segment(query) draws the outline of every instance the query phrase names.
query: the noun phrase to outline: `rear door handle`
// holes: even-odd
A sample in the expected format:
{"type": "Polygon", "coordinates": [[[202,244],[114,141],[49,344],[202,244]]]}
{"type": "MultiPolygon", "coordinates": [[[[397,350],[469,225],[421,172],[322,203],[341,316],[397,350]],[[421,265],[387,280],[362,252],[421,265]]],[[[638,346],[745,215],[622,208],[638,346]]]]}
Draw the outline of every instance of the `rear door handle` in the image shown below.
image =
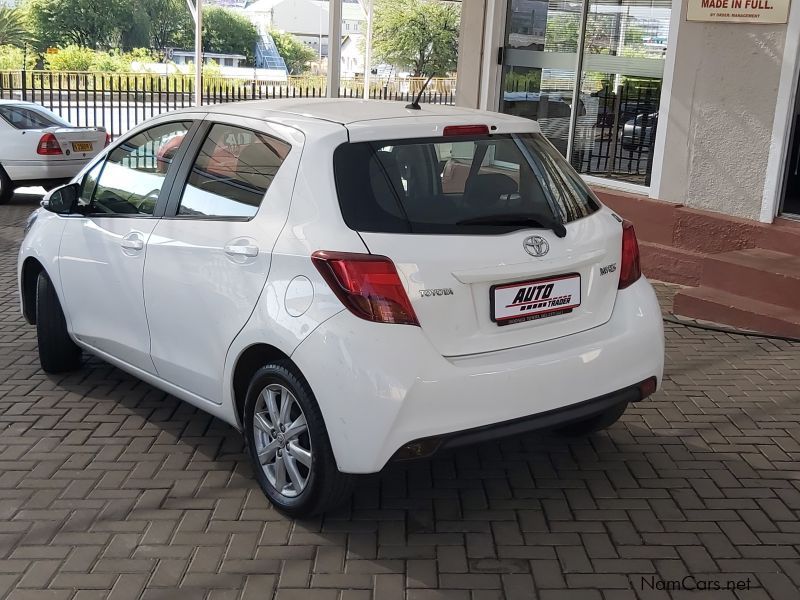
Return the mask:
{"type": "Polygon", "coordinates": [[[226,245],[224,248],[225,253],[233,257],[257,257],[259,253],[259,249],[258,246],[252,245],[226,245]]]}
{"type": "Polygon", "coordinates": [[[138,232],[131,232],[122,239],[120,244],[122,248],[128,250],[139,251],[144,248],[144,241],[141,236],[138,232]]]}

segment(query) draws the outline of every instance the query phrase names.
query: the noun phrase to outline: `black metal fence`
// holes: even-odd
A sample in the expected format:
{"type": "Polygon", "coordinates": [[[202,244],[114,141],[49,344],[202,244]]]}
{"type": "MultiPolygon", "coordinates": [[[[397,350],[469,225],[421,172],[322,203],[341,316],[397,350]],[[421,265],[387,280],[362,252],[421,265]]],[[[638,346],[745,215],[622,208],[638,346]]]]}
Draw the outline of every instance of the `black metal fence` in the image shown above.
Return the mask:
{"type": "MultiPolygon", "coordinates": [[[[76,126],[102,126],[115,137],[152,117],[167,111],[191,107],[194,103],[194,77],[180,74],[159,75],[155,74],[30,71],[0,71],[0,99],[14,99],[35,102],[49,109],[76,126]]],[[[204,105],[260,99],[325,97],[327,93],[325,85],[315,80],[280,82],[211,77],[203,79],[202,96],[204,105]]],[[[408,102],[416,95],[411,91],[403,91],[396,85],[372,86],[369,98],[408,102]]],[[[455,100],[454,87],[449,85],[439,89],[434,86],[422,95],[421,102],[439,104],[453,104],[455,100]]],[[[363,97],[363,85],[344,82],[339,91],[340,97],[359,98],[363,97]]]]}
{"type": "Polygon", "coordinates": [[[572,163],[579,172],[624,180],[649,186],[653,159],[653,149],[658,121],[658,112],[661,90],[661,80],[632,80],[613,89],[609,86],[592,96],[596,101],[597,110],[588,117],[591,122],[583,122],[576,135],[583,133],[582,138],[574,144],[572,163]]]}

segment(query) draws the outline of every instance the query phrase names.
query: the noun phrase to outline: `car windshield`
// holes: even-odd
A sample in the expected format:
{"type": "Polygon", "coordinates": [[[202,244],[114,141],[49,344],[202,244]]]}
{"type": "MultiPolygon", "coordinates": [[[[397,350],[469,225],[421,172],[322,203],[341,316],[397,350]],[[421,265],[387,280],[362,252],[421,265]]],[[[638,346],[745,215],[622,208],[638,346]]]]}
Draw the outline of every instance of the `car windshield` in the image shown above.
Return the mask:
{"type": "Polygon", "coordinates": [[[44,129],[52,127],[72,127],[72,125],[60,117],[44,108],[21,105],[8,104],[6,105],[0,105],[0,116],[11,125],[15,128],[21,130],[44,129]]]}
{"type": "Polygon", "coordinates": [[[392,140],[343,144],[333,153],[337,191],[344,220],[350,228],[359,231],[403,233],[477,234],[494,234],[536,226],[553,228],[598,211],[599,205],[585,184],[558,152],[539,134],[500,134],[462,137],[392,140]]]}

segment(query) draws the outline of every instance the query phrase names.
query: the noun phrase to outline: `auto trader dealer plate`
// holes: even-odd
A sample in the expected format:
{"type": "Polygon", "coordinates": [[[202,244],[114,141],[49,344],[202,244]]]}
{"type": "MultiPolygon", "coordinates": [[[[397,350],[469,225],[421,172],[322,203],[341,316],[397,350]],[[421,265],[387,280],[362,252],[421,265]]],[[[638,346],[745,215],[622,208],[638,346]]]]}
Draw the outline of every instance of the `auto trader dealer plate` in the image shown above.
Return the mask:
{"type": "Polygon", "coordinates": [[[519,283],[491,286],[491,301],[492,319],[500,326],[566,314],[581,304],[581,281],[579,273],[519,283]]]}

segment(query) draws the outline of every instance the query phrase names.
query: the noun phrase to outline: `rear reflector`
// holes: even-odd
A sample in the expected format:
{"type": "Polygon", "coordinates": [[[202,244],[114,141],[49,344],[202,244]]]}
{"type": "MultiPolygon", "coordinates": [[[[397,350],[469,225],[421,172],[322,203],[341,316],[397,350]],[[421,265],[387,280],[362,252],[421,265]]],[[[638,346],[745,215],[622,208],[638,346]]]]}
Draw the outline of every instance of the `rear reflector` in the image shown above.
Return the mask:
{"type": "Polygon", "coordinates": [[[40,139],[37,148],[37,154],[42,155],[61,155],[62,151],[57,139],[53,133],[45,133],[40,139]]]}
{"type": "Polygon", "coordinates": [[[629,221],[623,221],[622,246],[622,253],[619,284],[618,289],[625,289],[637,281],[641,276],[639,249],[634,227],[629,221]]]}
{"type": "Polygon", "coordinates": [[[446,126],[443,130],[443,136],[463,136],[486,135],[490,133],[488,125],[460,125],[458,126],[446,126]]]}
{"type": "Polygon", "coordinates": [[[429,438],[409,443],[402,447],[393,455],[392,460],[410,460],[428,457],[436,453],[441,442],[440,438],[429,438]]]}
{"type": "Polygon", "coordinates": [[[657,386],[657,377],[651,377],[639,383],[640,399],[641,401],[656,392],[657,386]]]}
{"type": "Polygon", "coordinates": [[[350,312],[363,319],[374,322],[400,324],[420,325],[393,263],[388,257],[368,254],[318,251],[312,254],[312,261],[331,289],[350,312]]]}

